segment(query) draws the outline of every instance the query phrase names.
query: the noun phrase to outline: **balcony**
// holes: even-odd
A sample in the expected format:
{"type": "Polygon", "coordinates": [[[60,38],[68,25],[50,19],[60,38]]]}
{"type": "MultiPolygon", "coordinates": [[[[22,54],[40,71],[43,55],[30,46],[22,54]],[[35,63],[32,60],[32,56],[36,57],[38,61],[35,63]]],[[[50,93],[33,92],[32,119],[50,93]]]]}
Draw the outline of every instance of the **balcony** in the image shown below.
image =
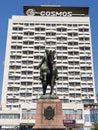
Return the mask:
{"type": "MultiPolygon", "coordinates": [[[[49,39],[46,39],[46,42],[56,42],[57,40],[54,36],[54,38],[49,37],[49,39]]],[[[55,46],[55,45],[54,44],[54,46],[55,46]]]]}
{"type": "Polygon", "coordinates": [[[39,33],[39,30],[37,34],[36,32],[34,36],[37,37],[35,36],[40,37],[42,37],[40,36],[45,37],[45,33],[39,33]]]}
{"type": "Polygon", "coordinates": [[[20,82],[32,82],[32,78],[28,79],[29,78],[25,78],[20,80],[22,81],[20,82]]]}

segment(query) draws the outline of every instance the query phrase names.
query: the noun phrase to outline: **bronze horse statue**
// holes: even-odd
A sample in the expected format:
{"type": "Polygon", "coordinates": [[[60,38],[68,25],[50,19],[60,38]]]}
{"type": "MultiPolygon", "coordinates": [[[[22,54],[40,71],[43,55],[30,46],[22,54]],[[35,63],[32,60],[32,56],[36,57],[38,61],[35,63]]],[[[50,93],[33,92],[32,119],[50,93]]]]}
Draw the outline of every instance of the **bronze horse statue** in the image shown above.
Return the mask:
{"type": "Polygon", "coordinates": [[[53,89],[54,91],[55,80],[58,80],[58,74],[55,61],[55,51],[50,50],[49,52],[49,50],[45,50],[45,55],[39,65],[38,68],[40,68],[40,79],[42,83],[43,91],[43,95],[47,94],[46,93],[47,87],[49,84],[50,88],[50,95],[53,95],[54,93],[53,89]]]}

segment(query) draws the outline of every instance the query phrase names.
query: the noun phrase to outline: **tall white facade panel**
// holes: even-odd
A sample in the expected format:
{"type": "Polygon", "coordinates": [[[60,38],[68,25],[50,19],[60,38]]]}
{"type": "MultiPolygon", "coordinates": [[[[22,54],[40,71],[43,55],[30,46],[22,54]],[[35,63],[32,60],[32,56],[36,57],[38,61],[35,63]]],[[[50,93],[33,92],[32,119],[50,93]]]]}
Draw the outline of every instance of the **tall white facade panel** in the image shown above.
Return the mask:
{"type": "MultiPolygon", "coordinates": [[[[49,49],[56,50],[56,60],[58,71],[59,79],[56,83],[55,88],[55,92],[64,103],[71,102],[75,102],[92,103],[96,101],[95,94],[94,76],[93,71],[92,49],[91,40],[90,25],[88,16],[84,17],[55,17],[51,16],[47,17],[39,16],[14,16],[9,20],[8,32],[7,45],[5,61],[4,76],[3,88],[2,95],[2,103],[6,107],[10,108],[11,107],[19,107],[20,104],[26,102],[36,102],[38,98],[42,95],[42,87],[41,82],[39,79],[39,71],[37,67],[45,53],[45,49],[49,49]]],[[[49,94],[49,86],[46,94],[49,94]]]]}

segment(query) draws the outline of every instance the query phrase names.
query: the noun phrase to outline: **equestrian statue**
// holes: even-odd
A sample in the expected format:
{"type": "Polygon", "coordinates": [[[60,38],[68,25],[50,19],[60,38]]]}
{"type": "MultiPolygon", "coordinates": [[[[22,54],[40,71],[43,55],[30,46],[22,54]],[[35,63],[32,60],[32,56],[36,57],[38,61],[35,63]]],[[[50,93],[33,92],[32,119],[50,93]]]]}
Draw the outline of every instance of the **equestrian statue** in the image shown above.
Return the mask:
{"type": "Polygon", "coordinates": [[[42,59],[38,67],[39,69],[40,67],[40,75],[39,79],[41,80],[43,89],[43,95],[46,95],[47,86],[49,85],[50,87],[50,95],[54,95],[54,89],[55,81],[58,80],[58,75],[55,59],[55,51],[50,50],[49,52],[49,50],[45,50],[45,55],[42,59]]]}

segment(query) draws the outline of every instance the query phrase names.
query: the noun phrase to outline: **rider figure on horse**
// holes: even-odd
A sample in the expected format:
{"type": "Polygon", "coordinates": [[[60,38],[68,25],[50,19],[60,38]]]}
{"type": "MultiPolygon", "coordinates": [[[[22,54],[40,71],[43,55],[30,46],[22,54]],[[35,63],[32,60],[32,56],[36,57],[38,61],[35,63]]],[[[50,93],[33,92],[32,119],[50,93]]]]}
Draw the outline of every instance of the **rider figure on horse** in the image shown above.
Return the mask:
{"type": "MultiPolygon", "coordinates": [[[[56,78],[58,81],[58,74],[57,70],[56,63],[54,60],[55,59],[54,55],[55,51],[50,50],[49,52],[49,50],[45,50],[45,55],[39,65],[38,68],[40,68],[40,75],[39,79],[42,80],[43,78],[44,82],[46,80],[46,76],[48,70],[49,71],[49,68],[47,67],[49,67],[48,63],[48,59],[51,55],[53,59],[53,64],[52,62],[53,66],[53,68],[52,68],[54,73],[55,70],[56,74],[56,78]],[[44,80],[43,77],[43,75],[45,75],[44,78],[44,80]]],[[[51,72],[48,72],[48,74],[49,73],[51,72]]]]}

